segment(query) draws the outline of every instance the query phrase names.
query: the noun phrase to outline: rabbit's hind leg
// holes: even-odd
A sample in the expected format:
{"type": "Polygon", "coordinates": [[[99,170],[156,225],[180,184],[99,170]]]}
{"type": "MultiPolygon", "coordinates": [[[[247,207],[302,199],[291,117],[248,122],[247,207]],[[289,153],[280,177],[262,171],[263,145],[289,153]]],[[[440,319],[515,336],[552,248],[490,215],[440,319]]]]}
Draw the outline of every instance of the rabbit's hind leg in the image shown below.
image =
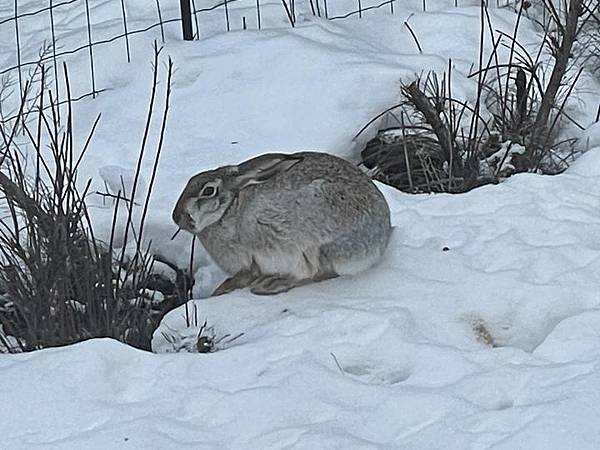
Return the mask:
{"type": "Polygon", "coordinates": [[[323,273],[325,272],[316,274],[313,278],[297,279],[288,275],[275,274],[262,276],[258,278],[251,284],[250,289],[253,294],[258,295],[273,295],[289,291],[290,289],[314,282],[318,282],[337,277],[338,275],[334,273],[323,273]]]}
{"type": "Polygon", "coordinates": [[[288,275],[276,274],[271,274],[260,277],[253,282],[250,288],[251,292],[256,295],[273,295],[285,292],[295,287],[307,283],[302,280],[298,280],[288,275]]]}
{"type": "Polygon", "coordinates": [[[244,269],[235,274],[224,281],[213,291],[212,296],[217,296],[225,294],[237,289],[248,287],[260,277],[260,275],[254,262],[249,269],[244,269]]]}

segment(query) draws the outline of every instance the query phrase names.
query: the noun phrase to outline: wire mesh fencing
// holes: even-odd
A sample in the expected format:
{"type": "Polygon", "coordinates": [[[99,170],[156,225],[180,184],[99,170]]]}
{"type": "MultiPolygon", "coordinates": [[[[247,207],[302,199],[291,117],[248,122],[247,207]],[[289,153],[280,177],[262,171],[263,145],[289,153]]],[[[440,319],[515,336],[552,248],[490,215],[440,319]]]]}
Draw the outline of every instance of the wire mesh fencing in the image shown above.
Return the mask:
{"type": "MultiPolygon", "coordinates": [[[[7,0],[0,7],[0,111],[0,122],[14,120],[16,113],[13,106],[19,103],[29,80],[35,81],[44,66],[46,85],[40,88],[53,91],[55,98],[60,100],[61,66],[76,59],[79,73],[86,67],[85,85],[72,100],[76,101],[86,97],[94,97],[108,86],[100,85],[97,74],[99,66],[103,66],[106,60],[97,54],[110,46],[110,54],[121,54],[124,61],[130,62],[134,56],[132,41],[142,34],[146,40],[149,34],[162,43],[169,39],[198,39],[227,31],[270,28],[280,26],[295,26],[302,15],[308,15],[332,21],[353,18],[362,18],[373,12],[395,14],[398,5],[408,3],[427,11],[441,0],[303,0],[298,3],[294,0],[207,0],[177,0],[7,0]]],[[[462,6],[477,3],[472,0],[445,0],[447,6],[462,6]]],[[[496,3],[513,1],[509,0],[490,0],[496,3]]]]}
{"type": "Polygon", "coordinates": [[[87,86],[72,100],[76,101],[86,97],[94,97],[104,89],[97,82],[97,67],[104,61],[98,61],[97,52],[99,48],[113,45],[113,50],[122,53],[127,62],[131,62],[132,54],[131,40],[137,35],[153,33],[158,40],[165,41],[165,27],[181,24],[181,17],[172,11],[167,15],[162,3],[173,3],[159,0],[145,0],[142,8],[142,2],[130,2],[134,7],[128,8],[127,0],[115,0],[103,3],[92,0],[44,0],[31,1],[14,0],[11,6],[0,6],[0,40],[5,44],[0,50],[0,121],[5,122],[15,119],[14,105],[19,102],[26,89],[32,87],[38,79],[43,66],[46,72],[45,81],[53,85],[38,86],[38,89],[52,89],[55,99],[61,98],[60,88],[61,66],[83,56],[87,59],[87,86]]]}

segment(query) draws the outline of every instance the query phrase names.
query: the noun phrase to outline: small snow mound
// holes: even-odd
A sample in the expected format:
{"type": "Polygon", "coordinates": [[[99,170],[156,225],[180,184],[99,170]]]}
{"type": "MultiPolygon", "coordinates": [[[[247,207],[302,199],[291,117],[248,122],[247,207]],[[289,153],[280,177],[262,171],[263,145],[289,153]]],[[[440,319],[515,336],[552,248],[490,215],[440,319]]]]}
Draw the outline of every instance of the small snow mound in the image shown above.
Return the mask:
{"type": "MultiPolygon", "coordinates": [[[[572,164],[567,171],[568,174],[589,177],[600,177],[600,132],[598,134],[598,146],[592,148],[579,157],[572,164]]],[[[600,123],[598,127],[598,130],[600,130],[600,123]]]]}
{"type": "Polygon", "coordinates": [[[584,145],[585,145],[590,149],[595,148],[600,148],[600,119],[593,124],[586,128],[581,139],[584,145]]]}
{"type": "Polygon", "coordinates": [[[555,328],[551,331],[542,344],[539,345],[534,352],[535,356],[556,362],[587,361],[600,359],[600,310],[591,310],[566,318],[558,323],[555,328]]]}

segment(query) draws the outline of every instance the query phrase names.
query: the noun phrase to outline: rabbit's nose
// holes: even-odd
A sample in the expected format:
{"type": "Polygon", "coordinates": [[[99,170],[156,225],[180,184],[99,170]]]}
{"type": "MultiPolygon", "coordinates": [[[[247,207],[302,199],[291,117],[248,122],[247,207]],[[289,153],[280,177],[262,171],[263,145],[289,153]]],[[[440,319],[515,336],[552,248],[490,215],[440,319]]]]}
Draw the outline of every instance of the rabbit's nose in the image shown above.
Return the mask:
{"type": "Polygon", "coordinates": [[[173,213],[173,219],[176,224],[183,228],[185,224],[189,224],[191,221],[191,216],[187,212],[179,210],[175,210],[173,213]]]}
{"type": "Polygon", "coordinates": [[[190,214],[184,211],[179,213],[177,218],[175,221],[179,227],[185,229],[189,230],[193,228],[194,221],[190,214]]]}
{"type": "Polygon", "coordinates": [[[175,209],[172,214],[172,218],[173,220],[176,224],[180,224],[179,223],[181,219],[181,212],[176,209],[175,209]]]}

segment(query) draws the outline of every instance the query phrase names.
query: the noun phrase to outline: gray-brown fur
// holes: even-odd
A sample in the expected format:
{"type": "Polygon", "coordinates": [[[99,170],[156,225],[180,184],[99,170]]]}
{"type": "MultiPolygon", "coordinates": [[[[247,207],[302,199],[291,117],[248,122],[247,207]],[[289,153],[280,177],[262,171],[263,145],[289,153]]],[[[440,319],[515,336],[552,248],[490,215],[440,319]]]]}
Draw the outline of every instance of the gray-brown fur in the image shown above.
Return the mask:
{"type": "Polygon", "coordinates": [[[304,152],[293,154],[264,154],[235,166],[227,166],[198,174],[191,179],[182,193],[173,212],[173,219],[180,227],[197,235],[210,255],[221,268],[232,275],[214,293],[219,294],[238,288],[249,286],[256,294],[272,294],[282,292],[306,283],[362,270],[378,260],[387,245],[391,229],[389,209],[384,197],[370,179],[356,167],[343,159],[325,153],[304,152]],[[216,190],[212,196],[200,196],[201,192],[210,193],[210,186],[216,190]]]}

